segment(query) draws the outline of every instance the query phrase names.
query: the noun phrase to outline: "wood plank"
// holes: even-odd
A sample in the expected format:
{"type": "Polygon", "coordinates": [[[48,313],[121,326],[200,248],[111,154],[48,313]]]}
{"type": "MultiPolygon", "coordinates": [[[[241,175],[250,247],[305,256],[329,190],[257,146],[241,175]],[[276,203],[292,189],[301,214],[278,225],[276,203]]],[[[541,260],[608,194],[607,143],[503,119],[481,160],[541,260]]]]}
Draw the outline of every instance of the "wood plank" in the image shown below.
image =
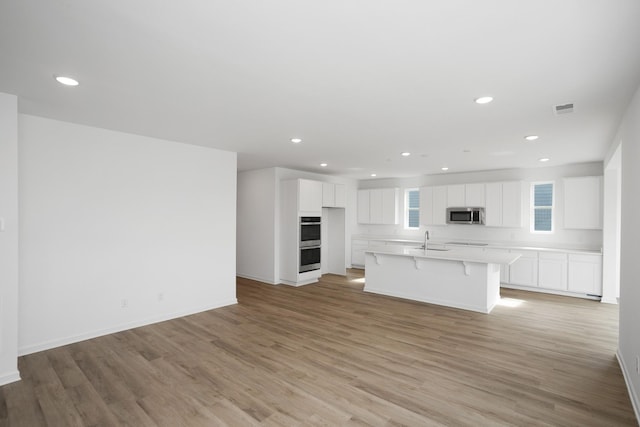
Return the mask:
{"type": "Polygon", "coordinates": [[[168,425],[266,425],[270,426],[329,425],[426,425],[498,425],[637,425],[615,354],[617,343],[618,307],[574,298],[504,289],[501,295],[518,306],[499,305],[488,315],[365,293],[361,271],[351,269],[346,277],[325,274],[318,283],[297,288],[264,284],[238,278],[237,293],[239,304],[86,341],[19,358],[22,381],[0,387],[0,426],[89,425],[126,425],[145,426],[168,425]]]}

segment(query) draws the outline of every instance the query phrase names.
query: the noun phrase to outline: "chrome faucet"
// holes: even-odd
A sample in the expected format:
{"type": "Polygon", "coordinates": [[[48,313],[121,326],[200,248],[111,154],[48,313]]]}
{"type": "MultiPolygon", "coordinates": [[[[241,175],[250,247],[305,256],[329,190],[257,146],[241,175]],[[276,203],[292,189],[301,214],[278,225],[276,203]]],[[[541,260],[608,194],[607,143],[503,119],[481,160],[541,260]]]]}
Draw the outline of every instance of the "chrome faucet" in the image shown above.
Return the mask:
{"type": "Polygon", "coordinates": [[[422,249],[427,250],[427,245],[429,238],[429,232],[427,229],[425,232],[424,239],[424,243],[422,249]]]}

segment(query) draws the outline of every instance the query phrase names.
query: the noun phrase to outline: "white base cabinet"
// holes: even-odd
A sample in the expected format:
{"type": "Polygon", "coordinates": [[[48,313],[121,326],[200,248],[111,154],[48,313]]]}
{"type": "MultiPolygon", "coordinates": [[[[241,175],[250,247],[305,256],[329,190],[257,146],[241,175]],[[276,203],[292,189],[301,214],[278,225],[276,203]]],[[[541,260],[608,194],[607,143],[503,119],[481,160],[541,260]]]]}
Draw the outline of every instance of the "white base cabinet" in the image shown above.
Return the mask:
{"type": "Polygon", "coordinates": [[[538,286],[541,288],[567,291],[567,254],[563,253],[550,253],[542,252],[539,254],[538,269],[538,286]]]}
{"type": "Polygon", "coordinates": [[[580,254],[569,254],[568,267],[568,290],[572,292],[576,292],[599,296],[602,295],[602,256],[598,255],[580,254]]]}
{"type": "Polygon", "coordinates": [[[368,248],[369,244],[368,240],[352,240],[351,264],[353,268],[364,268],[365,262],[365,252],[368,248]]]}
{"type": "Polygon", "coordinates": [[[537,287],[538,283],[538,253],[535,251],[529,251],[519,250],[510,252],[515,253],[519,253],[523,256],[510,265],[509,278],[509,283],[512,284],[524,286],[537,287]]]}

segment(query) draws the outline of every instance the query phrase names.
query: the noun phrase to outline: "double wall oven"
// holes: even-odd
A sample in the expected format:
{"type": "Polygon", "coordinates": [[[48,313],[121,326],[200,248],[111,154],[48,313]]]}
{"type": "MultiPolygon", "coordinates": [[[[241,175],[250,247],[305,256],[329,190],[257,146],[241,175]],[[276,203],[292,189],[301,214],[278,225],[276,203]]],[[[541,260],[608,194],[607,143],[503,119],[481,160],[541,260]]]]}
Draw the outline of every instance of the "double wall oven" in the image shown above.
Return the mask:
{"type": "Polygon", "coordinates": [[[299,273],[321,269],[321,217],[306,217],[304,216],[300,218],[300,236],[299,249],[300,253],[299,260],[299,273]]]}

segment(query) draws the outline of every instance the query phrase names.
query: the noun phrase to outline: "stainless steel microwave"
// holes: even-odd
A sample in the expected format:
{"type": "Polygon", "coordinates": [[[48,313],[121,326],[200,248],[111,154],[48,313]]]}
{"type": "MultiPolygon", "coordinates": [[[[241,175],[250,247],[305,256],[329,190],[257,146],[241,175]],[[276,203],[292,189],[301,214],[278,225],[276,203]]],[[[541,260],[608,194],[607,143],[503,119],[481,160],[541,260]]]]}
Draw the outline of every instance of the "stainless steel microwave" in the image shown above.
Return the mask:
{"type": "Polygon", "coordinates": [[[476,207],[452,207],[447,209],[447,224],[484,224],[484,208],[476,207]]]}

